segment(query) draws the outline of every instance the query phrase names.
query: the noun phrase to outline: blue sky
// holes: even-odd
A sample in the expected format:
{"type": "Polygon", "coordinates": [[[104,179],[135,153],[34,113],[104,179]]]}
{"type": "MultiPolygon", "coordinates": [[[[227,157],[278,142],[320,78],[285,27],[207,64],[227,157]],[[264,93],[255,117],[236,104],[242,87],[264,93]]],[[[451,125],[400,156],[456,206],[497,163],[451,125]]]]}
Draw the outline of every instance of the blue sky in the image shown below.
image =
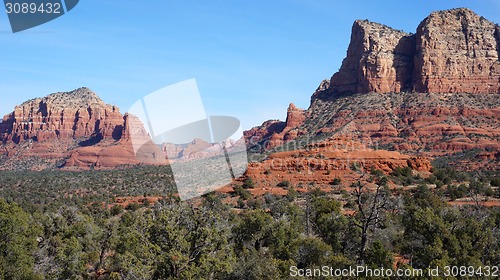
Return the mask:
{"type": "Polygon", "coordinates": [[[367,19],[409,32],[414,32],[419,22],[432,11],[466,6],[495,23],[500,22],[500,0],[436,1],[318,1],[310,0],[266,1],[178,1],[82,0],[73,10],[56,20],[20,33],[12,34],[5,12],[0,14],[0,116],[9,113],[15,105],[31,98],[44,96],[52,92],[67,91],[83,86],[91,87],[105,102],[118,105],[123,113],[139,98],[162,87],[191,78],[196,78],[208,115],[230,115],[240,119],[245,130],[268,119],[285,119],[287,105],[291,102],[302,108],[308,108],[311,95],[321,81],[337,71],[346,53],[353,20],[367,19]]]}

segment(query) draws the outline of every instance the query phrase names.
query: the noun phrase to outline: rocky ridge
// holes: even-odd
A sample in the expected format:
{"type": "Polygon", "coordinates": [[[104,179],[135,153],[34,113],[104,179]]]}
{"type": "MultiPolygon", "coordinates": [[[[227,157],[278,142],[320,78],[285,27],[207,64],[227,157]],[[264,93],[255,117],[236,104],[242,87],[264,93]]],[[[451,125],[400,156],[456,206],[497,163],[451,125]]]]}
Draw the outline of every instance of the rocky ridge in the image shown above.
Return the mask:
{"type": "MultiPolygon", "coordinates": [[[[87,88],[80,88],[69,92],[60,92],[51,94],[45,97],[29,100],[14,108],[13,112],[5,116],[0,124],[0,169],[8,169],[12,170],[27,169],[42,170],[52,168],[60,168],[68,170],[97,169],[110,169],[123,165],[150,164],[167,164],[176,161],[188,161],[218,156],[222,147],[219,143],[208,143],[199,139],[195,139],[191,142],[180,145],[165,143],[158,145],[152,142],[151,138],[140,119],[133,115],[126,113],[122,115],[118,107],[104,103],[94,92],[87,88]]],[[[227,148],[229,153],[237,150],[240,145],[232,141],[227,148]]]]}

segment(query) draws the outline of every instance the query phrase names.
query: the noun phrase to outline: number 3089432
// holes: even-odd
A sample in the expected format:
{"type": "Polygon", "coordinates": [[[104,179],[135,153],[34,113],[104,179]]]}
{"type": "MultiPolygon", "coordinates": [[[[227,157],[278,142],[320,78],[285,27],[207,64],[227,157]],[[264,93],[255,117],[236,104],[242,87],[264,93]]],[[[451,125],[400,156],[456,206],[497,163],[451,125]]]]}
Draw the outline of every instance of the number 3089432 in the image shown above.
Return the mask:
{"type": "Polygon", "coordinates": [[[61,3],[33,3],[35,2],[27,3],[29,2],[21,3],[13,3],[7,2],[5,4],[7,15],[12,13],[17,14],[44,14],[42,13],[51,14],[60,14],[62,10],[61,3]]]}

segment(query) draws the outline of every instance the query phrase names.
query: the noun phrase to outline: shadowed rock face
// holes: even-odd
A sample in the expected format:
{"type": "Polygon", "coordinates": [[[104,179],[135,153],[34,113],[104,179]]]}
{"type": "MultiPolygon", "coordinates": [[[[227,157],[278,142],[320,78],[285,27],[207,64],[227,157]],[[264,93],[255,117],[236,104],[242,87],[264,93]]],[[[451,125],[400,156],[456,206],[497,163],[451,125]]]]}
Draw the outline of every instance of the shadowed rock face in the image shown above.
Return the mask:
{"type": "Polygon", "coordinates": [[[312,98],[330,98],[341,95],[359,93],[377,92],[382,93],[407,91],[441,93],[500,93],[500,63],[499,59],[500,45],[500,27],[467,9],[461,8],[432,13],[420,23],[415,34],[411,35],[377,23],[357,20],[353,24],[350,44],[345,58],[339,71],[333,75],[327,88],[317,91],[312,98]]]}
{"type": "Polygon", "coordinates": [[[413,64],[413,58],[415,50],[415,38],[407,33],[393,29],[383,25],[366,21],[356,20],[353,25],[350,44],[347,52],[347,56],[344,60],[339,72],[333,75],[330,82],[332,92],[342,94],[348,93],[371,92],[397,92],[411,89],[411,85],[413,64]]]}

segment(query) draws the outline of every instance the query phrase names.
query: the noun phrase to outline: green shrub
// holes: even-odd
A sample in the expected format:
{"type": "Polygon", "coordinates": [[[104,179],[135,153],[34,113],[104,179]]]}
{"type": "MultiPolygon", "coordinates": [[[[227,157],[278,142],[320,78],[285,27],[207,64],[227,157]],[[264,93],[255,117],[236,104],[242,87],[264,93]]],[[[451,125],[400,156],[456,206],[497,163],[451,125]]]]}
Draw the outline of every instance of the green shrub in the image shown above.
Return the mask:
{"type": "Polygon", "coordinates": [[[490,183],[491,185],[492,186],[496,187],[500,187],[500,177],[495,177],[497,178],[493,178],[490,183]]]}
{"type": "Polygon", "coordinates": [[[383,171],[378,169],[375,169],[373,166],[370,171],[370,173],[371,175],[379,177],[384,175],[383,171]]]}
{"type": "Polygon", "coordinates": [[[135,202],[133,203],[131,203],[126,206],[126,210],[135,211],[137,210],[141,207],[140,204],[139,204],[135,202]]]}
{"type": "Polygon", "coordinates": [[[402,168],[400,167],[396,167],[398,168],[395,168],[392,174],[393,176],[400,177],[411,177],[412,175],[412,169],[410,167],[406,167],[402,168]]]}
{"type": "Polygon", "coordinates": [[[336,185],[334,186],[340,185],[342,181],[341,182],[341,178],[337,177],[336,176],[330,184],[332,185],[336,185]]]}
{"type": "Polygon", "coordinates": [[[115,204],[115,206],[114,204],[110,211],[111,215],[113,215],[114,216],[119,214],[123,212],[123,206],[119,204],[115,204]]]}
{"type": "Polygon", "coordinates": [[[234,188],[234,192],[243,200],[247,200],[251,198],[251,193],[245,189],[241,186],[240,187],[239,185],[234,188]]]}
{"type": "Polygon", "coordinates": [[[253,179],[251,177],[247,177],[244,181],[243,184],[243,188],[246,189],[253,189],[255,186],[253,179]]]}
{"type": "Polygon", "coordinates": [[[289,188],[291,184],[290,183],[289,181],[285,180],[284,180],[277,184],[278,187],[285,188],[289,188]]]}

